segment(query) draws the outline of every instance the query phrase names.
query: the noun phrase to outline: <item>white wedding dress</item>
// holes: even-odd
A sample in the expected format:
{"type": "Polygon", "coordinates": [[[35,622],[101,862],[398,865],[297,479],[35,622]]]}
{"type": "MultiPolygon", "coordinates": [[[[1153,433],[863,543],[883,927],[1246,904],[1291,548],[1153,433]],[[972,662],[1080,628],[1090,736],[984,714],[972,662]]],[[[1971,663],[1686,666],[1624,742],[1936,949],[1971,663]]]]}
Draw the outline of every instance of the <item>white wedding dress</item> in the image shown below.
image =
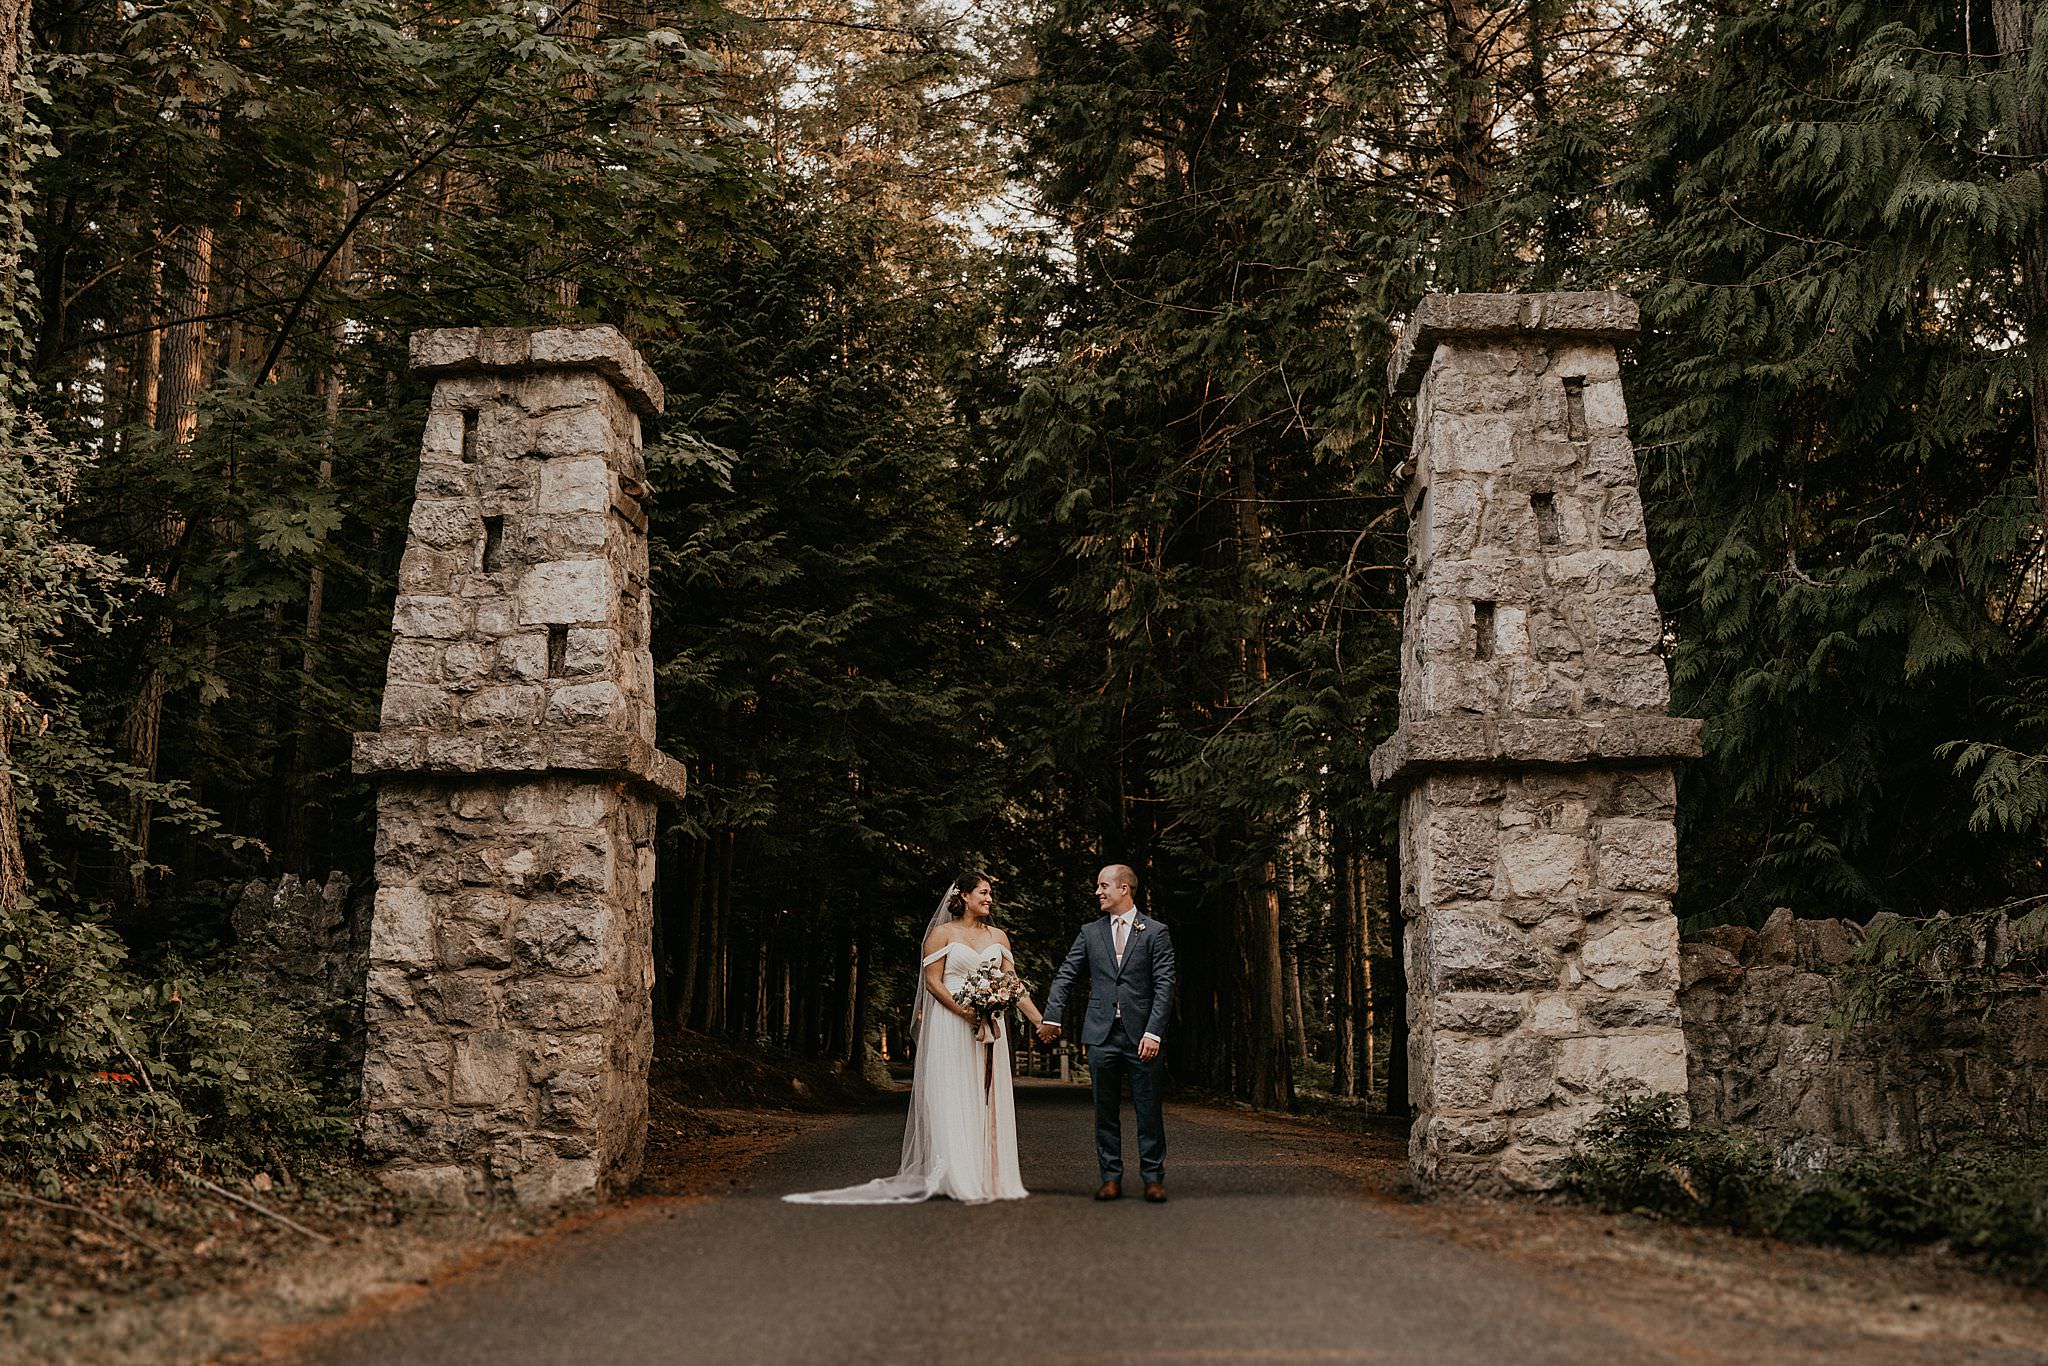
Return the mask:
{"type": "MultiPolygon", "coordinates": [[[[786,1195],[786,1202],[820,1204],[909,1204],[941,1196],[968,1203],[1026,1197],[1019,1173],[1008,1034],[1014,1024],[1005,1018],[1002,1035],[992,1045],[976,1041],[974,1026],[937,1003],[926,1002],[917,1031],[911,1103],[898,1173],[853,1187],[786,1195]]],[[[944,957],[944,979],[949,991],[957,991],[972,970],[1009,951],[998,944],[979,951],[955,940],[924,959],[922,967],[944,957]]],[[[926,991],[920,975],[918,991],[926,991]]]]}

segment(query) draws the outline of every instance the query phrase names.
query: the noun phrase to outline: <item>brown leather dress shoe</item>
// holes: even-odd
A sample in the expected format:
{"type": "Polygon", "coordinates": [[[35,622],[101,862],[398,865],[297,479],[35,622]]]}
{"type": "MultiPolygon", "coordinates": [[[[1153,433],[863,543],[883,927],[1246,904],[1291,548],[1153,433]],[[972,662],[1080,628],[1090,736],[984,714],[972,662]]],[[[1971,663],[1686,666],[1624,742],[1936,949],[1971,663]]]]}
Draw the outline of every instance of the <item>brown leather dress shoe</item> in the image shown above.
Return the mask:
{"type": "Polygon", "coordinates": [[[1112,1201],[1120,1198],[1121,1191],[1119,1182],[1112,1180],[1104,1183],[1093,1196],[1096,1201],[1112,1201]]]}
{"type": "Polygon", "coordinates": [[[1143,1198],[1148,1202],[1155,1203],[1163,1203],[1167,1201],[1167,1193],[1163,1183],[1151,1182],[1144,1186],[1143,1198]]]}

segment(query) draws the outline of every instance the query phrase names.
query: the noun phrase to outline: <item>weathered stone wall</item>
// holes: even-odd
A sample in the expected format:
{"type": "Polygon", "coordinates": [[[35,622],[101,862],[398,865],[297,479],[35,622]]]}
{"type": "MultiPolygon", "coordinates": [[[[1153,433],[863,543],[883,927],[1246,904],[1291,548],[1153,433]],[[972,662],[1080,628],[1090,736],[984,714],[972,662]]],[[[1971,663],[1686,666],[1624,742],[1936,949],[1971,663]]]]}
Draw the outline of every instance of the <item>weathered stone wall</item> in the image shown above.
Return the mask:
{"type": "Polygon", "coordinates": [[[1395,391],[1416,393],[1415,453],[1408,469],[1410,548],[1399,730],[1374,756],[1375,781],[1402,787],[1402,908],[1407,920],[1412,1168],[1425,1187],[1489,1191],[1553,1187],[1580,1129],[1619,1091],[1685,1092],[1685,1054],[1678,1013],[1673,760],[1698,754],[1698,723],[1667,717],[1669,691],[1615,343],[1635,333],[1635,306],[1620,295],[1439,295],[1423,301],[1389,368],[1395,391]]]}
{"type": "Polygon", "coordinates": [[[503,1191],[529,1204],[618,1189],[637,1175],[644,1136],[651,1019],[654,798],[681,795],[681,767],[655,749],[640,412],[659,410],[661,388],[614,328],[445,329],[413,338],[414,367],[436,376],[401,579],[380,731],[357,736],[356,769],[381,775],[375,899],[366,1003],[365,1144],[391,1186],[447,1202],[503,1191]]]}
{"type": "Polygon", "coordinates": [[[336,871],[323,884],[287,874],[274,881],[257,879],[245,884],[231,912],[243,972],[278,998],[321,1006],[350,998],[363,986],[370,919],[362,897],[353,895],[350,878],[336,871]]]}
{"type": "Polygon", "coordinates": [[[1844,988],[1841,973],[1864,939],[1864,927],[1842,920],[1800,920],[1782,908],[1761,929],[1721,927],[1681,945],[1681,1005],[1690,1064],[1689,1106],[1696,1125],[1744,1125],[1772,1141],[1789,1161],[1818,1160],[1845,1149],[1881,1147],[1936,1154],[1980,1140],[2048,1140],[2048,980],[2004,976],[1988,999],[1956,1010],[1916,1010],[1896,1018],[1871,1018],[1843,1032],[1831,1022],[1844,988]]]}

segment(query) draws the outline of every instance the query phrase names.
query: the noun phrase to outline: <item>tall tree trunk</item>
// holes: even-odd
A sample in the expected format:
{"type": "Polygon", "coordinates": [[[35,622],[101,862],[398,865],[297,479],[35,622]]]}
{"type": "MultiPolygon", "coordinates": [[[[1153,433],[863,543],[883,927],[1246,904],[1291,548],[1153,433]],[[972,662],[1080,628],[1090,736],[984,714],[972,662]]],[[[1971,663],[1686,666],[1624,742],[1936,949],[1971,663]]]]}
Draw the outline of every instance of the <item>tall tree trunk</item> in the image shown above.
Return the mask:
{"type": "MultiPolygon", "coordinates": [[[[1243,955],[1249,969],[1245,1044],[1249,1073],[1245,1098],[1260,1106],[1292,1109],[1294,1102],[1293,1073],[1288,1049],[1277,858],[1269,852],[1260,863],[1260,883],[1243,899],[1243,955]]],[[[1256,461],[1247,444],[1235,457],[1238,557],[1247,596],[1260,592],[1254,576],[1263,554],[1263,516],[1256,461]]],[[[1269,669],[1263,611],[1253,605],[1252,625],[1244,642],[1244,671],[1250,694],[1243,704],[1251,706],[1268,685],[1269,669]]],[[[1267,840],[1270,821],[1262,821],[1250,832],[1254,841],[1267,840]]]]}
{"type": "Polygon", "coordinates": [[[711,840],[709,835],[693,840],[692,869],[685,915],[682,954],[674,969],[675,987],[672,1019],[678,1028],[687,1028],[696,1022],[692,1018],[693,1006],[700,998],[697,988],[700,970],[708,865],[711,840]]]}
{"type": "MultiPolygon", "coordinates": [[[[27,117],[22,82],[31,37],[28,0],[0,0],[0,162],[6,172],[0,191],[4,196],[4,240],[0,240],[0,325],[7,329],[0,333],[0,435],[9,435],[18,418],[12,371],[24,361],[20,353],[35,302],[23,294],[27,271],[26,196],[24,189],[26,149],[21,134],[27,117]]],[[[11,760],[12,733],[17,720],[9,695],[0,691],[0,912],[12,908],[26,891],[27,879],[11,760]]]]}
{"type": "Polygon", "coordinates": [[[1444,288],[1471,290],[1488,288],[1493,282],[1493,232],[1484,231],[1477,212],[1492,192],[1494,179],[1492,132],[1495,99],[1493,73],[1489,70],[1482,30],[1486,14],[1478,0],[1440,0],[1445,29],[1444,166],[1455,214],[1447,226],[1448,252],[1440,273],[1444,288]]]}
{"type": "MultiPolygon", "coordinates": [[[[211,300],[214,240],[211,227],[189,226],[172,235],[173,292],[167,306],[170,317],[180,320],[164,329],[156,427],[176,453],[191,442],[198,425],[197,407],[207,381],[210,336],[203,318],[211,300]]],[[[122,728],[123,752],[146,782],[157,778],[166,683],[162,660],[173,639],[172,604],[167,600],[157,613],[145,651],[141,675],[122,728]]],[[[138,910],[147,904],[149,893],[146,865],[150,848],[152,804],[146,796],[136,795],[129,804],[129,836],[134,846],[128,885],[129,904],[138,910]]],[[[185,534],[184,518],[172,508],[160,520],[156,537],[165,595],[172,598],[177,590],[176,550],[185,534]]]]}
{"type": "Polygon", "coordinates": [[[1295,1067],[1298,1072],[1305,1071],[1311,1057],[1306,1027],[1305,1011],[1299,950],[1283,936],[1282,942],[1285,995],[1295,1067]]]}
{"type": "Polygon", "coordinates": [[[1359,1095],[1358,1056],[1356,1034],[1357,1004],[1354,993],[1357,974],[1356,964],[1364,947],[1356,936],[1355,885],[1352,874],[1351,836],[1347,823],[1334,820],[1331,835],[1331,869],[1334,954],[1333,980],[1333,1093],[1346,1099],[1359,1095]]]}
{"type": "Polygon", "coordinates": [[[861,957],[858,939],[849,925],[844,946],[840,1014],[838,1060],[850,1069],[858,1063],[860,1055],[861,1032],[860,1028],[861,970],[861,957]]]}
{"type": "MultiPolygon", "coordinates": [[[[2048,226],[2037,220],[2023,247],[2020,261],[2028,360],[2037,512],[2042,524],[2043,542],[2039,553],[2048,554],[2048,226]]],[[[1991,13],[2004,69],[2012,82],[2013,142],[2020,166],[2040,169],[2048,151],[2048,126],[2044,126],[2044,111],[2025,95],[2026,72],[2035,40],[2033,0],[1992,0],[1991,13]]]]}

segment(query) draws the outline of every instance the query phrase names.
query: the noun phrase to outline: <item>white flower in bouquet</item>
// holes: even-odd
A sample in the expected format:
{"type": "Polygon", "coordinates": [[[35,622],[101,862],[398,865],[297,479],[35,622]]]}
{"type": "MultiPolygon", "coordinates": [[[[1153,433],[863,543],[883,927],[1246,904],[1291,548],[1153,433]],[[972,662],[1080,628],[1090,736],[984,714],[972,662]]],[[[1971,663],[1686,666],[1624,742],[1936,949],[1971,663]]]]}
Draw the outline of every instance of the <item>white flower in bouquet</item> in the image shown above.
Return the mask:
{"type": "Polygon", "coordinates": [[[1014,972],[997,961],[984,964],[972,970],[953,994],[960,1005],[976,1014],[980,1022],[976,1034],[985,1041],[993,1040],[994,1033],[990,1027],[999,1013],[1013,1006],[1028,994],[1028,986],[1014,972]]]}

